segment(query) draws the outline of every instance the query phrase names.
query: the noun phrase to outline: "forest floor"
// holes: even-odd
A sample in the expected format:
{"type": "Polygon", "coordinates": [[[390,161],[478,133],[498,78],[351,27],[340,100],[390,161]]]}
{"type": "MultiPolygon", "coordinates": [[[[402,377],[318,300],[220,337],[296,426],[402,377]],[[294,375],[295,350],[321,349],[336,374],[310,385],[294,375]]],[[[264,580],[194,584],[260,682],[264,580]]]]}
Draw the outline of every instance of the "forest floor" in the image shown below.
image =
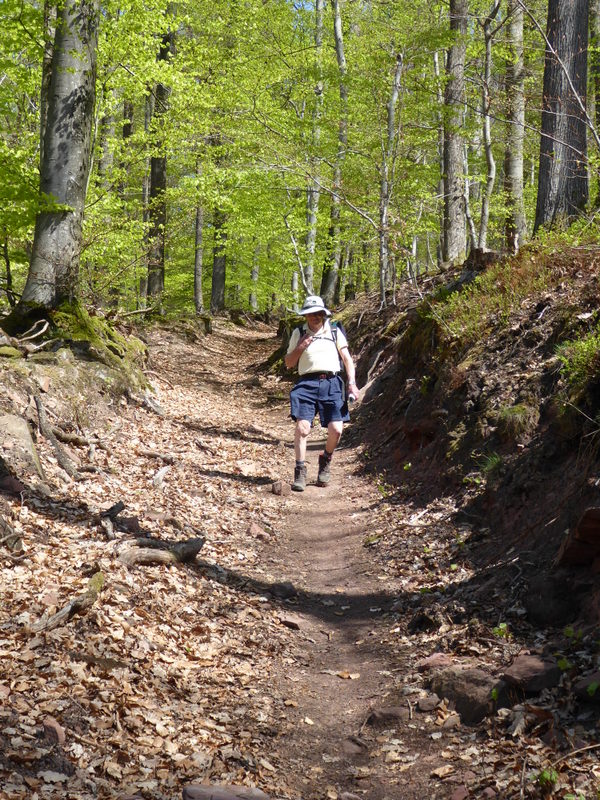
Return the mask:
{"type": "MultiPolygon", "coordinates": [[[[22,555],[5,554],[0,571],[3,600],[0,615],[0,798],[176,798],[191,784],[258,787],[270,797],[297,800],[385,800],[547,797],[595,798],[600,774],[596,757],[596,710],[577,708],[568,689],[558,699],[548,688],[468,726],[450,703],[430,690],[428,669],[459,662],[496,677],[519,655],[557,647],[545,631],[532,632],[528,642],[513,637],[504,622],[513,600],[492,591],[489,566],[478,571],[459,555],[461,531],[452,521],[452,499],[433,499],[425,504],[391,502],[385,482],[364,473],[360,424],[350,425],[335,456],[330,487],[316,488],[316,461],[325,437],[317,427],[309,443],[309,485],[303,494],[288,492],[294,462],[287,382],[257,368],[279,345],[270,328],[258,324],[244,328],[219,320],[212,336],[186,336],[178,329],[157,328],[148,334],[149,372],[162,414],[126,402],[94,410],[100,470],[75,483],[59,468],[46,441],[38,441],[50,493],[25,494],[6,503],[3,513],[22,540],[22,555]],[[121,558],[134,534],[175,541],[203,535],[207,540],[193,564],[124,564],[121,558]],[[466,586],[496,626],[466,615],[444,615],[443,602],[422,607],[434,574],[437,585],[466,586]],[[89,577],[101,570],[105,584],[95,604],[59,626],[45,630],[43,622],[87,589],[89,577]],[[120,501],[125,505],[113,538],[99,522],[101,513],[120,501]]],[[[61,416],[60,395],[46,385],[45,403],[55,419],[61,416]]],[[[71,446],[73,460],[84,460],[84,453],[71,446]]]]}

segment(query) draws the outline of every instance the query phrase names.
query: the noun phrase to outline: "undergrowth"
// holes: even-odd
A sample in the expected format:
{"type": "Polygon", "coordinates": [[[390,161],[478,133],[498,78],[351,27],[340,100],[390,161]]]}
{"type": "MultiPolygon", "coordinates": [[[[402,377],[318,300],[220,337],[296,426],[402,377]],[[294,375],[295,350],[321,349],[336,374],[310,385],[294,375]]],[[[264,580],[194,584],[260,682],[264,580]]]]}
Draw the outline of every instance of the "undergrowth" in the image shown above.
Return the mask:
{"type": "Polygon", "coordinates": [[[600,374],[600,325],[594,330],[577,340],[566,341],[557,348],[557,354],[561,363],[561,371],[565,379],[572,388],[579,389],[583,388],[600,374]]]}
{"type": "Polygon", "coordinates": [[[550,288],[554,282],[552,271],[538,253],[535,257],[529,252],[523,252],[518,258],[499,262],[488,269],[460,292],[454,293],[442,300],[432,304],[430,314],[442,327],[441,335],[459,338],[464,345],[475,341],[493,324],[506,323],[512,312],[518,308],[524,299],[550,288]]]}

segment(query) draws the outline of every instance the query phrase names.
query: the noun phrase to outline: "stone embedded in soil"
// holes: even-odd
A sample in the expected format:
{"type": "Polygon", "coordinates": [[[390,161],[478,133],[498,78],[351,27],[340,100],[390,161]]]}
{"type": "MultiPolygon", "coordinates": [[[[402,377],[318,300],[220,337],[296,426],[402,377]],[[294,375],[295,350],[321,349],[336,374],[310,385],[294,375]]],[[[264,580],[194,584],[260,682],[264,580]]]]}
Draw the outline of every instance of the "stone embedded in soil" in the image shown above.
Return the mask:
{"type": "Polygon", "coordinates": [[[466,800],[469,796],[469,792],[466,786],[458,786],[454,791],[451,796],[450,800],[466,800]]]}
{"type": "Polygon", "coordinates": [[[274,482],[271,486],[271,492],[276,495],[280,496],[284,496],[291,495],[291,487],[289,483],[279,480],[274,482]]]}
{"type": "Polygon", "coordinates": [[[224,785],[197,785],[191,784],[183,788],[182,794],[183,800],[269,800],[269,796],[260,790],[252,787],[224,785]]]}
{"type": "Polygon", "coordinates": [[[408,707],[400,706],[392,706],[388,707],[383,707],[379,709],[373,709],[367,720],[368,725],[376,726],[408,720],[410,715],[408,707]]]}
{"type": "Polygon", "coordinates": [[[53,716],[46,716],[43,721],[44,734],[49,739],[51,739],[61,745],[65,743],[66,737],[65,730],[53,716]]]}
{"type": "Polygon", "coordinates": [[[279,616],[279,620],[282,625],[292,630],[301,630],[303,625],[304,621],[300,616],[293,614],[289,613],[287,614],[279,616]]]}
{"type": "Polygon", "coordinates": [[[421,712],[427,713],[433,711],[440,703],[440,698],[436,694],[432,694],[425,697],[421,697],[417,702],[417,709],[421,712]]]}
{"type": "Polygon", "coordinates": [[[454,663],[452,657],[442,652],[437,652],[424,659],[420,660],[417,664],[417,668],[419,672],[425,672],[429,670],[438,669],[451,666],[454,663]]]}
{"type": "Polygon", "coordinates": [[[441,670],[432,676],[430,688],[439,696],[448,700],[460,715],[462,721],[468,725],[476,725],[493,711],[495,703],[494,698],[502,699],[505,693],[505,685],[481,669],[456,665],[441,670]]]}
{"type": "Polygon", "coordinates": [[[557,685],[561,676],[561,671],[554,659],[545,659],[535,655],[524,655],[516,657],[512,664],[504,673],[502,677],[509,685],[518,687],[527,693],[539,693],[544,689],[548,689],[557,685]]]}
{"type": "Polygon", "coordinates": [[[573,687],[574,692],[577,697],[588,702],[600,703],[600,670],[587,675],[583,676],[576,681],[573,687]]]}

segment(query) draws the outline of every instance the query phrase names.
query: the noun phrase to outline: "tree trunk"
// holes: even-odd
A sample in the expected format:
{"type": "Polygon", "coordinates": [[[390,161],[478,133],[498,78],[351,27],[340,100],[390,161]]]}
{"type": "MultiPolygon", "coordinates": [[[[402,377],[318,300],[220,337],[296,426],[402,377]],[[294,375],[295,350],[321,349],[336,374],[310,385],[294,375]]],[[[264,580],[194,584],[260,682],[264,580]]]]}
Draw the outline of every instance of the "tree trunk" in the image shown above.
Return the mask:
{"type": "Polygon", "coordinates": [[[211,312],[215,312],[222,311],[225,307],[226,263],[226,254],[225,250],[227,238],[226,224],[227,220],[227,214],[221,209],[217,208],[214,212],[213,219],[214,238],[213,251],[212,287],[211,296],[211,312]]]}
{"type": "Polygon", "coordinates": [[[580,105],[586,101],[587,71],[588,0],[549,0],[544,75],[541,137],[537,203],[534,232],[541,226],[551,226],[562,221],[568,223],[581,213],[588,200],[586,125],[585,112],[580,105]]]}
{"type": "MultiPolygon", "coordinates": [[[[600,0],[590,0],[590,71],[591,91],[594,109],[594,121],[596,129],[600,131],[600,0]]],[[[596,165],[596,177],[597,185],[594,203],[596,208],[600,207],[600,167],[596,165]]]]}
{"type": "Polygon", "coordinates": [[[393,175],[396,147],[396,111],[400,92],[403,64],[403,54],[397,53],[391,93],[387,105],[387,129],[380,175],[379,224],[378,234],[379,246],[379,271],[381,306],[386,306],[386,288],[389,276],[390,264],[389,237],[389,210],[393,186],[393,175]]]}
{"type": "MultiPolygon", "coordinates": [[[[196,313],[200,315],[204,313],[203,293],[202,288],[203,258],[203,239],[204,217],[204,209],[201,201],[199,197],[196,204],[195,227],[194,273],[194,300],[196,313]]],[[[201,160],[198,156],[196,167],[197,174],[200,175],[202,170],[201,160]]]]}
{"type": "Polygon", "coordinates": [[[40,98],[40,172],[41,174],[44,158],[44,141],[46,129],[50,84],[52,73],[53,43],[55,35],[56,13],[57,13],[56,4],[49,0],[45,0],[44,5],[43,30],[44,40],[44,49],[42,63],[42,74],[40,98]]]}
{"type": "Polygon", "coordinates": [[[31,262],[20,306],[40,306],[50,309],[65,301],[71,302],[77,297],[84,205],[89,173],[92,128],[95,99],[96,63],[98,28],[98,0],[66,0],[59,7],[55,34],[40,179],[40,191],[43,198],[51,198],[45,209],[39,212],[36,221],[31,262]],[[51,208],[52,203],[61,208],[51,208]]]}
{"type": "Polygon", "coordinates": [[[463,109],[464,99],[464,74],[466,47],[468,0],[450,0],[450,29],[455,37],[447,57],[447,80],[444,99],[445,109],[444,140],[444,198],[443,261],[451,263],[457,263],[465,259],[466,251],[463,164],[463,137],[461,131],[464,115],[463,109]]]}
{"type": "Polygon", "coordinates": [[[254,248],[252,268],[251,269],[251,289],[249,297],[249,304],[252,311],[257,313],[258,309],[258,301],[257,290],[259,275],[259,265],[260,245],[256,244],[254,248]]]}
{"type": "Polygon", "coordinates": [[[498,13],[500,6],[499,0],[495,0],[489,14],[483,22],[485,48],[484,65],[484,76],[482,90],[483,138],[487,170],[486,183],[482,198],[478,245],[479,249],[483,251],[487,250],[487,240],[489,221],[490,204],[496,177],[496,163],[493,155],[491,129],[491,117],[490,112],[491,104],[492,64],[492,41],[494,33],[492,23],[498,13]]]}
{"type": "Polygon", "coordinates": [[[506,246],[510,252],[517,253],[526,236],[526,222],[523,193],[524,186],[523,161],[525,114],[524,81],[525,75],[523,49],[523,11],[518,0],[508,0],[507,12],[508,16],[508,57],[506,69],[506,90],[508,127],[504,165],[506,203],[507,207],[505,229],[506,246]]]}
{"type": "MultiPolygon", "coordinates": [[[[313,294],[314,271],[320,191],[316,164],[313,160],[313,169],[316,179],[312,181],[307,193],[307,224],[306,247],[307,254],[304,272],[307,294],[313,294]]],[[[317,75],[317,81],[315,87],[315,104],[313,114],[313,148],[318,152],[320,141],[320,130],[323,100],[322,59],[323,17],[324,0],[315,0],[315,55],[317,75]]]]}
{"type": "MultiPolygon", "coordinates": [[[[165,269],[165,241],[167,217],[167,159],[165,148],[164,116],[168,108],[170,90],[163,82],[156,84],[155,93],[154,120],[158,141],[155,146],[155,152],[151,158],[150,173],[149,206],[150,221],[148,259],[148,296],[160,303],[164,291],[165,269]]],[[[167,62],[174,50],[174,34],[169,32],[163,35],[157,61],[167,62]]]]}
{"type": "Polygon", "coordinates": [[[328,259],[324,267],[320,293],[326,305],[332,304],[334,300],[339,278],[342,254],[342,245],[340,237],[341,200],[342,164],[345,157],[347,146],[348,118],[348,92],[346,84],[347,65],[345,56],[340,5],[340,0],[332,0],[334,39],[339,78],[340,115],[338,127],[338,144],[333,176],[333,191],[331,202],[329,236],[328,259]]]}

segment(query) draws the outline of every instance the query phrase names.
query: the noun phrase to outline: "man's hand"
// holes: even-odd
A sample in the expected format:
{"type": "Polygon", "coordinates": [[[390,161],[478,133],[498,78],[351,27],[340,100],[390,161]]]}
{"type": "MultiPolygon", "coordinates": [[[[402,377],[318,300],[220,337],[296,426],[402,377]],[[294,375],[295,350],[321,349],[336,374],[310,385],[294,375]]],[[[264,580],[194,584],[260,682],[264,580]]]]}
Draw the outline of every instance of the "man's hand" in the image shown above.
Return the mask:
{"type": "Polygon", "coordinates": [[[359,390],[355,382],[348,382],[348,399],[352,401],[357,399],[359,394],[359,390]]]}
{"type": "Polygon", "coordinates": [[[314,340],[313,336],[307,333],[303,334],[298,343],[296,348],[301,352],[304,352],[314,340]]]}

